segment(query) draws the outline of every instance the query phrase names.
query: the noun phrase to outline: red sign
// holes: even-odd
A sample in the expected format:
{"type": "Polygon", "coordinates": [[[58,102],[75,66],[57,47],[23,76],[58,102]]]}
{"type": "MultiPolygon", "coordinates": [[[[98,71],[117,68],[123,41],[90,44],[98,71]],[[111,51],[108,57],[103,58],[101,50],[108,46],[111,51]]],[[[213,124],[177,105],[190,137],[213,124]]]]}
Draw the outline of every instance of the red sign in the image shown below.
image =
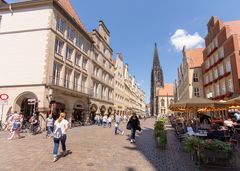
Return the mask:
{"type": "Polygon", "coordinates": [[[7,94],[0,94],[0,100],[7,100],[9,97],[7,94]]]}

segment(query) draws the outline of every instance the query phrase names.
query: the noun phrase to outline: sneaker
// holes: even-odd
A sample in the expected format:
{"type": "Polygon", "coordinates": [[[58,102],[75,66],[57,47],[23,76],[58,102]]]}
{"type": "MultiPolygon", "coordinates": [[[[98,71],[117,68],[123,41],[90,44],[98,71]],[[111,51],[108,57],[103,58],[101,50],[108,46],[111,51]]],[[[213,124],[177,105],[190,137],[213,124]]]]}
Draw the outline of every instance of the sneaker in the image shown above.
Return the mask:
{"type": "Polygon", "coordinates": [[[133,143],[137,142],[135,140],[135,139],[133,139],[133,143]]]}
{"type": "Polygon", "coordinates": [[[54,157],[53,162],[56,162],[57,161],[57,157],[54,157]]]}
{"type": "Polygon", "coordinates": [[[124,135],[124,131],[122,131],[122,135],[124,135]]]}
{"type": "Polygon", "coordinates": [[[133,139],[132,138],[130,142],[133,143],[133,139]]]}
{"type": "Polygon", "coordinates": [[[62,154],[63,158],[64,157],[67,155],[67,151],[63,151],[62,154]]]}

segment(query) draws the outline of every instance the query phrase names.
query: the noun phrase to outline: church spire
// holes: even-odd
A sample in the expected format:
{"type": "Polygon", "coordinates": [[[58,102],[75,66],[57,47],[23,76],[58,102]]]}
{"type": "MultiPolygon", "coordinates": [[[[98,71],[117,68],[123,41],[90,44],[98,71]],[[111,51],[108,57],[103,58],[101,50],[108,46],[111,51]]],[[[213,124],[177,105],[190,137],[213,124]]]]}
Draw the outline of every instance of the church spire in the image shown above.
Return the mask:
{"type": "Polygon", "coordinates": [[[155,43],[154,54],[153,63],[153,67],[160,67],[159,56],[158,54],[157,43],[155,43]]]}
{"type": "Polygon", "coordinates": [[[155,42],[154,53],[153,60],[153,64],[151,74],[151,82],[150,99],[150,107],[151,115],[157,115],[159,113],[158,102],[158,91],[160,87],[164,87],[163,74],[162,67],[160,65],[158,52],[157,45],[155,42]]]}

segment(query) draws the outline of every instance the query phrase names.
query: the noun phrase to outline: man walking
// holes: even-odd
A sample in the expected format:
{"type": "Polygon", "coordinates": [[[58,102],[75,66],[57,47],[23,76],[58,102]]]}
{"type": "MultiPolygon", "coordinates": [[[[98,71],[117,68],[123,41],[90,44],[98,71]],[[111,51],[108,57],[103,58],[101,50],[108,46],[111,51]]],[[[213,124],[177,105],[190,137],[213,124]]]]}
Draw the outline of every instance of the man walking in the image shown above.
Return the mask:
{"type": "Polygon", "coordinates": [[[120,127],[121,126],[119,126],[122,119],[120,115],[119,114],[118,112],[115,117],[115,136],[118,132],[119,131],[123,136],[124,132],[120,127]]]}

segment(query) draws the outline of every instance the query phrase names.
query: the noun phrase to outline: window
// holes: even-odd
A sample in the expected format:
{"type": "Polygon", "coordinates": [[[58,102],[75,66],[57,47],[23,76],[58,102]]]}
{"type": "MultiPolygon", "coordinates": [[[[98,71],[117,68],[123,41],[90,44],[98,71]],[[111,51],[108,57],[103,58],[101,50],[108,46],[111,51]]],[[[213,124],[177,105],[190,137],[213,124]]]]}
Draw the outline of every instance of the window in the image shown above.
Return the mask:
{"type": "Polygon", "coordinates": [[[71,70],[70,69],[66,69],[65,72],[64,85],[65,88],[69,88],[70,84],[71,70]]]}
{"type": "Polygon", "coordinates": [[[215,53],[214,56],[214,61],[217,62],[219,58],[218,55],[218,53],[215,53]]]}
{"type": "Polygon", "coordinates": [[[209,78],[207,74],[205,77],[205,84],[207,84],[209,82],[209,78]]]}
{"type": "Polygon", "coordinates": [[[81,37],[82,36],[78,35],[76,37],[76,44],[80,49],[81,47],[81,37]]]}
{"type": "Polygon", "coordinates": [[[219,68],[219,72],[221,76],[224,74],[224,70],[223,65],[220,65],[219,68]]]}
{"type": "Polygon", "coordinates": [[[220,48],[218,52],[219,54],[219,58],[223,58],[224,56],[224,52],[223,48],[220,48]]]}
{"type": "Polygon", "coordinates": [[[72,52],[73,54],[73,49],[69,47],[67,47],[66,52],[66,59],[71,60],[72,52]]]}
{"type": "Polygon", "coordinates": [[[57,30],[61,32],[62,33],[64,33],[66,25],[66,23],[59,17],[57,17],[57,30]]]}
{"type": "Polygon", "coordinates": [[[164,107],[165,105],[165,100],[163,99],[161,99],[161,106],[164,107]]]}
{"type": "Polygon", "coordinates": [[[73,40],[75,35],[75,31],[69,27],[67,31],[67,38],[71,40],[72,42],[73,40]]]}
{"type": "Polygon", "coordinates": [[[98,53],[95,52],[94,55],[95,60],[98,61],[98,53]]]}
{"type": "Polygon", "coordinates": [[[227,80],[227,84],[228,90],[229,92],[233,92],[233,88],[232,79],[228,79],[230,80],[227,80]]]}
{"type": "Polygon", "coordinates": [[[229,59],[226,63],[226,71],[229,72],[231,71],[231,64],[229,59]]]}
{"type": "Polygon", "coordinates": [[[73,90],[74,90],[78,91],[79,89],[79,82],[80,74],[76,73],[74,75],[74,81],[73,90]]]}
{"type": "Polygon", "coordinates": [[[60,54],[58,55],[62,55],[62,51],[64,43],[61,41],[57,39],[56,38],[55,45],[55,53],[60,54]]]}
{"type": "Polygon", "coordinates": [[[84,70],[87,70],[87,66],[88,60],[85,58],[83,58],[82,67],[84,70]]]}
{"type": "Polygon", "coordinates": [[[76,53],[75,56],[75,64],[79,66],[80,66],[80,62],[81,56],[79,53],[76,53]]]}
{"type": "Polygon", "coordinates": [[[87,77],[86,76],[82,76],[81,87],[83,93],[87,93],[86,83],[87,79],[87,77]]]}
{"type": "Polygon", "coordinates": [[[200,89],[198,87],[194,87],[194,96],[199,97],[200,95],[200,89]]]}
{"type": "Polygon", "coordinates": [[[198,82],[199,80],[198,75],[199,74],[195,73],[193,75],[193,82],[198,82]]]}
{"type": "Polygon", "coordinates": [[[218,42],[216,37],[214,40],[214,47],[218,47],[218,42]]]}
{"type": "Polygon", "coordinates": [[[214,57],[211,57],[210,60],[210,65],[212,66],[214,63],[214,57]]]}
{"type": "Polygon", "coordinates": [[[207,69],[210,67],[209,62],[209,60],[206,60],[205,67],[207,69]]]}
{"type": "Polygon", "coordinates": [[[216,84],[215,87],[215,95],[218,96],[220,95],[219,84],[216,84]]]}
{"type": "Polygon", "coordinates": [[[53,70],[53,74],[52,83],[55,85],[59,85],[60,78],[60,74],[62,66],[59,64],[54,62],[53,70]]]}
{"type": "Polygon", "coordinates": [[[217,79],[218,77],[218,70],[216,68],[214,71],[214,79],[217,79]]]}
{"type": "Polygon", "coordinates": [[[87,42],[86,41],[83,45],[83,50],[85,53],[89,53],[88,52],[90,48],[90,44],[87,42]]]}
{"type": "Polygon", "coordinates": [[[98,83],[94,83],[94,96],[97,97],[98,97],[98,83]]]}
{"type": "Polygon", "coordinates": [[[226,93],[226,89],[225,82],[222,82],[220,83],[221,87],[220,85],[221,91],[221,93],[222,95],[226,93]]]}

